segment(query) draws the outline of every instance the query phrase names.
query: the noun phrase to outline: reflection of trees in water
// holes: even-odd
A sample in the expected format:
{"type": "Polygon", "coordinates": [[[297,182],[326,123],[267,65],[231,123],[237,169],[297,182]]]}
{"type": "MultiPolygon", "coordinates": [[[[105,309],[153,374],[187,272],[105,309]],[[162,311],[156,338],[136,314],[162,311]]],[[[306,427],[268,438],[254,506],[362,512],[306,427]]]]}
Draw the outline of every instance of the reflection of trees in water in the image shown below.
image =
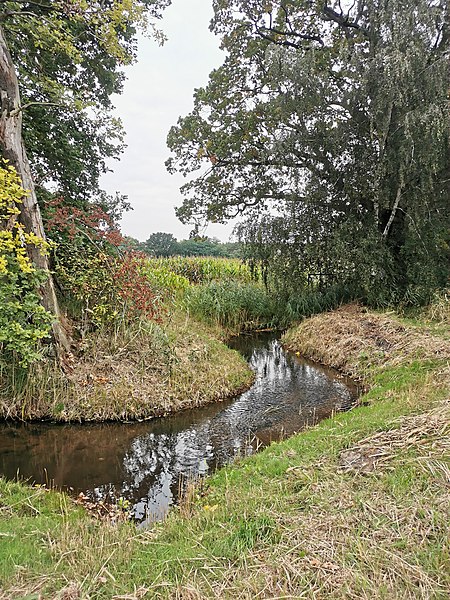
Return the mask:
{"type": "Polygon", "coordinates": [[[161,515],[177,496],[181,478],[197,477],[229,461],[238,454],[243,455],[251,451],[250,439],[256,434],[264,444],[294,432],[349,405],[352,397],[347,387],[335,377],[335,373],[285,353],[278,342],[273,339],[255,344],[254,339],[248,338],[250,363],[256,374],[255,385],[232,403],[206,407],[148,423],[62,427],[34,426],[5,430],[8,434],[0,436],[0,465],[6,465],[5,453],[17,457],[3,473],[14,477],[18,465],[23,475],[39,480],[44,467],[58,485],[67,485],[87,491],[98,497],[117,498],[122,496],[135,501],[135,515],[142,518],[147,511],[161,515]]]}
{"type": "MultiPolygon", "coordinates": [[[[156,434],[152,432],[134,439],[124,458],[123,464],[126,477],[124,484],[124,492],[146,489],[145,500],[148,510],[154,513],[163,512],[173,501],[179,490],[181,476],[192,478],[204,475],[209,471],[209,461],[213,461],[213,453],[208,434],[209,421],[201,424],[199,428],[193,426],[186,430],[168,434],[162,433],[156,434]]],[[[136,512],[142,512],[142,501],[136,508],[136,512]]]]}

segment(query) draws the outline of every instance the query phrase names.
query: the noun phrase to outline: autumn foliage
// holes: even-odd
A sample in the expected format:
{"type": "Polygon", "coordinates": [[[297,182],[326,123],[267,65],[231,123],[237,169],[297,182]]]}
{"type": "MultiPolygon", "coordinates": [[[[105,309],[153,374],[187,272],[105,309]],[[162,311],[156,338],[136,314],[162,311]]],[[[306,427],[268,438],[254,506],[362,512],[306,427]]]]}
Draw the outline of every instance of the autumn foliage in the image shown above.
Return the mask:
{"type": "Polygon", "coordinates": [[[159,321],[162,309],[159,296],[154,287],[145,274],[143,268],[146,258],[144,254],[127,249],[117,223],[105,209],[96,204],[89,204],[83,207],[68,205],[63,198],[54,198],[47,203],[46,212],[46,228],[50,236],[57,244],[54,254],[55,274],[65,303],[69,312],[78,324],[78,328],[82,336],[92,328],[115,325],[140,318],[159,321]]]}

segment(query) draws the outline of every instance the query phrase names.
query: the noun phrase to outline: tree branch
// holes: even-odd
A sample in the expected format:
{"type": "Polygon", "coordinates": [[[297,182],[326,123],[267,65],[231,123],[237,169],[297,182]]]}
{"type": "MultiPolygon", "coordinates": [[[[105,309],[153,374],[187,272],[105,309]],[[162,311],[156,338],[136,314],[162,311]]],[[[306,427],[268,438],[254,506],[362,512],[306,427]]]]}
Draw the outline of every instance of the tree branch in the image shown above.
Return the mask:
{"type": "Polygon", "coordinates": [[[340,14],[327,5],[327,3],[325,0],[322,12],[326,20],[335,22],[342,27],[347,28],[352,28],[362,32],[365,36],[369,36],[369,30],[366,28],[360,25],[355,21],[349,21],[349,15],[340,14]]]}
{"type": "Polygon", "coordinates": [[[40,106],[51,106],[60,107],[64,106],[60,103],[50,102],[42,102],[32,101],[18,107],[10,113],[9,117],[13,117],[17,116],[20,112],[22,112],[31,106],[37,105],[40,106]]]}

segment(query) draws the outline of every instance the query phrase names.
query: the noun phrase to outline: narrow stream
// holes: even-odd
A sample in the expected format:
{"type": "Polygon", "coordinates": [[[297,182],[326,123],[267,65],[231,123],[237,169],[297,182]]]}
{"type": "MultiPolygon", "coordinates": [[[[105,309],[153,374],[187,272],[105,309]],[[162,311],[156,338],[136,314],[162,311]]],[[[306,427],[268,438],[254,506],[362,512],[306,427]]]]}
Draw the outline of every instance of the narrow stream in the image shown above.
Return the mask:
{"type": "Polygon", "coordinates": [[[182,412],[177,415],[140,423],[115,423],[71,425],[0,423],[0,474],[10,479],[18,478],[54,485],[77,493],[81,491],[96,499],[116,500],[121,497],[131,502],[133,515],[139,521],[161,519],[178,497],[181,482],[187,478],[204,475],[240,456],[251,454],[257,449],[296,432],[333,414],[351,407],[357,396],[356,386],[333,371],[284,351],[273,333],[237,337],[230,345],[245,355],[256,374],[256,380],[251,389],[232,400],[182,412]]]}

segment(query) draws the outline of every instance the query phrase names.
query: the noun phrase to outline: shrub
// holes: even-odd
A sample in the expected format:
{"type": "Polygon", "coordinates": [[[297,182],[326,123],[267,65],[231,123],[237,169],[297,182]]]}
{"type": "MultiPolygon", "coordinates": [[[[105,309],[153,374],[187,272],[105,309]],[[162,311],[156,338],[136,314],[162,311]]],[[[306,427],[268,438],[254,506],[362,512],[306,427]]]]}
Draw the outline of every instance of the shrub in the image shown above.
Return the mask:
{"type": "Polygon", "coordinates": [[[147,278],[143,269],[146,259],[140,253],[130,252],[121,257],[113,256],[95,246],[83,246],[83,251],[76,251],[76,246],[73,242],[60,244],[56,257],[56,273],[58,282],[64,296],[64,301],[74,318],[81,320],[79,327],[82,337],[90,328],[126,323],[141,317],[151,320],[159,320],[161,311],[161,299],[155,291],[151,281],[147,278]]]}
{"type": "Polygon", "coordinates": [[[25,194],[18,175],[14,168],[3,161],[0,165],[0,342],[1,359],[17,358],[20,365],[25,367],[41,356],[39,345],[40,341],[49,335],[53,318],[40,303],[40,297],[37,290],[47,280],[48,274],[41,270],[35,268],[27,253],[27,246],[34,246],[44,253],[48,251],[48,242],[32,233],[27,233],[17,219],[20,212],[19,206],[25,194]]]}

